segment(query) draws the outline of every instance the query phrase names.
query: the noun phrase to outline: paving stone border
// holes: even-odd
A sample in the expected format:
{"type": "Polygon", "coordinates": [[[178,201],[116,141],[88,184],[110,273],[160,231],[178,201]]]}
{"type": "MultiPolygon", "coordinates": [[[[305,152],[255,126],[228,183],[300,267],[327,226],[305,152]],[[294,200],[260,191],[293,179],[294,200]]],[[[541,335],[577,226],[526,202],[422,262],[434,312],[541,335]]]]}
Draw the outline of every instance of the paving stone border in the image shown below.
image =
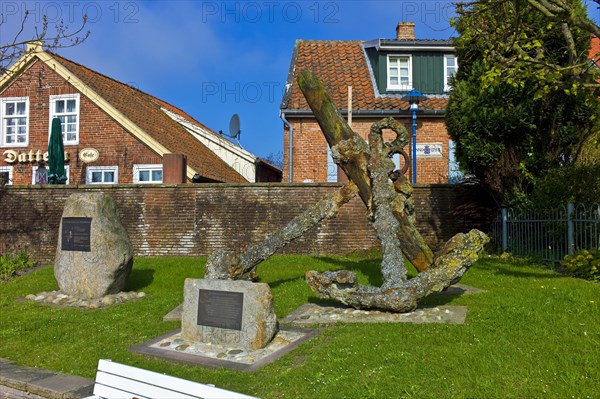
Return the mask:
{"type": "Polygon", "coordinates": [[[312,338],[319,332],[315,329],[291,327],[282,327],[277,333],[272,341],[264,348],[256,350],[248,350],[232,345],[197,343],[190,345],[181,337],[181,329],[175,330],[139,345],[131,347],[130,351],[177,362],[217,368],[225,368],[243,371],[253,371],[276,360],[291,351],[303,342],[312,338]]]}
{"type": "Polygon", "coordinates": [[[43,292],[36,294],[30,294],[23,298],[24,300],[36,302],[42,304],[64,307],[72,307],[90,309],[94,309],[103,308],[114,305],[128,302],[140,299],[147,295],[143,292],[136,292],[132,291],[128,292],[122,292],[115,294],[107,295],[100,298],[90,299],[84,299],[62,293],[61,291],[51,291],[49,292],[43,292]]]}
{"type": "Polygon", "coordinates": [[[92,395],[94,381],[86,378],[35,368],[17,365],[10,361],[4,359],[0,359],[0,398],[28,398],[32,399],[39,397],[54,399],[73,399],[85,397],[92,395]]]}

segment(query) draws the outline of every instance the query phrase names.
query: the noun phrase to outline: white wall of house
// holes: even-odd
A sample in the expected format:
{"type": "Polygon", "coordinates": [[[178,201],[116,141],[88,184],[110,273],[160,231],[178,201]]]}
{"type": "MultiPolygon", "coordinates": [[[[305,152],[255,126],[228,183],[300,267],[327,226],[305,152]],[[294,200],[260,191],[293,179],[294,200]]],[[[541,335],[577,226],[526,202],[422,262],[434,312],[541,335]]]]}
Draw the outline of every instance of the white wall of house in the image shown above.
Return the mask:
{"type": "Polygon", "coordinates": [[[218,156],[225,162],[250,182],[255,182],[256,176],[256,161],[257,157],[226,139],[215,134],[189,121],[181,116],[162,107],[162,109],[166,114],[181,125],[195,137],[204,145],[218,156]]]}

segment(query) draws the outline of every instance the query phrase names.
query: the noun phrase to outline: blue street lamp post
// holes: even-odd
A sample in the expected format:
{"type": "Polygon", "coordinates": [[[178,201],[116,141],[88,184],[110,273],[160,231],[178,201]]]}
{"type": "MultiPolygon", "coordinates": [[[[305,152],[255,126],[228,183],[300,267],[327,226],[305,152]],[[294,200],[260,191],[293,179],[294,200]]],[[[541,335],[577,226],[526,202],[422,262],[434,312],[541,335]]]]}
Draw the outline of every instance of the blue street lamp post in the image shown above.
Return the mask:
{"type": "Polygon", "coordinates": [[[410,106],[410,110],[412,115],[412,172],[413,178],[412,180],[413,184],[417,184],[417,146],[416,141],[417,137],[417,112],[419,108],[419,102],[424,100],[427,98],[416,89],[412,89],[409,93],[402,97],[402,100],[408,101],[410,106]]]}

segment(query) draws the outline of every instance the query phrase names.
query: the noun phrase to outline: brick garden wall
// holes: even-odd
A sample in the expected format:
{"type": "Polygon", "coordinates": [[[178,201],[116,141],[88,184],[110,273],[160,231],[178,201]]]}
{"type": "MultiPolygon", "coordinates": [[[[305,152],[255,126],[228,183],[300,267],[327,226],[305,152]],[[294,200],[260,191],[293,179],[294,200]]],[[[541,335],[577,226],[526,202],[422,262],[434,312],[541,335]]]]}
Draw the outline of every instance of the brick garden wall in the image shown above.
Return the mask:
{"type": "MultiPolygon", "coordinates": [[[[158,256],[165,255],[202,256],[221,249],[239,252],[260,241],[311,205],[338,188],[339,184],[265,184],[246,185],[218,184],[147,185],[87,186],[7,186],[0,189],[0,202],[3,206],[0,224],[0,249],[7,246],[25,246],[32,257],[42,263],[52,263],[56,249],[60,219],[66,198],[76,192],[103,191],[115,200],[124,226],[132,242],[136,256],[158,256]]],[[[456,233],[484,225],[480,219],[482,193],[478,188],[443,185],[423,185],[415,187],[414,195],[419,229],[431,246],[436,247],[456,233]]],[[[324,222],[284,249],[282,253],[325,254],[340,254],[369,249],[379,245],[374,232],[366,216],[366,209],[360,200],[355,199],[342,208],[337,218],[324,222]]]]}
{"type": "MultiPolygon", "coordinates": [[[[327,182],[327,142],[317,122],[311,118],[289,118],[289,120],[294,130],[293,141],[293,181],[301,183],[308,179],[317,182],[327,182]]],[[[442,143],[442,157],[436,158],[417,158],[417,182],[425,184],[439,184],[448,182],[448,143],[449,139],[443,118],[419,116],[417,127],[417,143],[442,143]]],[[[352,129],[367,141],[371,125],[383,118],[355,118],[352,125],[352,129]]],[[[283,182],[289,182],[289,130],[286,126],[284,130],[284,159],[283,182]]],[[[401,121],[412,139],[411,119],[402,117],[401,121]]],[[[392,131],[384,131],[384,140],[389,141],[393,140],[395,136],[392,131]]],[[[404,148],[410,156],[412,143],[404,148]]],[[[406,175],[412,177],[412,164],[406,175]]]]}

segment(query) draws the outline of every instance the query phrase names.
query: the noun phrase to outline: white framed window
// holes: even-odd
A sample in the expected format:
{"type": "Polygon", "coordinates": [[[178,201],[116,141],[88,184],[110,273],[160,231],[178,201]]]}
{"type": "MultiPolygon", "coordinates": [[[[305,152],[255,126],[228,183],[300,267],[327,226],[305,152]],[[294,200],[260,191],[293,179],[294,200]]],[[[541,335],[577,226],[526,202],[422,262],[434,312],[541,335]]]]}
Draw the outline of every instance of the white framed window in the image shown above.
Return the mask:
{"type": "Polygon", "coordinates": [[[464,174],[460,171],[460,167],[458,162],[456,159],[456,145],[453,140],[449,140],[448,145],[448,184],[456,184],[461,182],[464,178],[464,174]]]}
{"type": "Polygon", "coordinates": [[[13,167],[11,166],[0,166],[0,186],[5,185],[12,185],[13,183],[13,167]]]}
{"type": "Polygon", "coordinates": [[[118,166],[88,166],[86,169],[86,184],[118,184],[118,166]]]}
{"type": "Polygon", "coordinates": [[[334,161],[332,155],[331,149],[328,145],[327,148],[327,182],[338,182],[338,167],[336,163],[334,161]]]}
{"type": "Polygon", "coordinates": [[[63,137],[63,141],[65,145],[75,145],[79,143],[79,123],[80,117],[79,113],[80,107],[80,94],[70,94],[66,95],[56,95],[50,96],[50,112],[49,135],[51,131],[52,119],[57,116],[61,121],[61,125],[63,137]]]}
{"type": "Polygon", "coordinates": [[[449,81],[451,77],[455,74],[458,68],[458,65],[456,57],[454,54],[444,54],[444,91],[450,91],[449,81]]]}
{"type": "MultiPolygon", "coordinates": [[[[38,167],[39,166],[36,165],[32,166],[32,184],[36,184],[36,173],[38,169],[38,167]]],[[[66,182],[64,183],[68,185],[70,180],[70,168],[69,164],[64,166],[65,170],[65,174],[67,178],[66,182]]]]}
{"type": "Polygon", "coordinates": [[[133,168],[133,183],[162,183],[163,179],[163,164],[136,164],[133,168]]]}
{"type": "Polygon", "coordinates": [[[387,55],[387,90],[395,90],[408,91],[412,89],[412,56],[408,55],[387,55]]]}
{"type": "Polygon", "coordinates": [[[24,147],[28,145],[29,115],[29,97],[13,97],[11,98],[1,98],[0,121],[1,136],[0,139],[0,145],[6,147],[24,147]]]}

